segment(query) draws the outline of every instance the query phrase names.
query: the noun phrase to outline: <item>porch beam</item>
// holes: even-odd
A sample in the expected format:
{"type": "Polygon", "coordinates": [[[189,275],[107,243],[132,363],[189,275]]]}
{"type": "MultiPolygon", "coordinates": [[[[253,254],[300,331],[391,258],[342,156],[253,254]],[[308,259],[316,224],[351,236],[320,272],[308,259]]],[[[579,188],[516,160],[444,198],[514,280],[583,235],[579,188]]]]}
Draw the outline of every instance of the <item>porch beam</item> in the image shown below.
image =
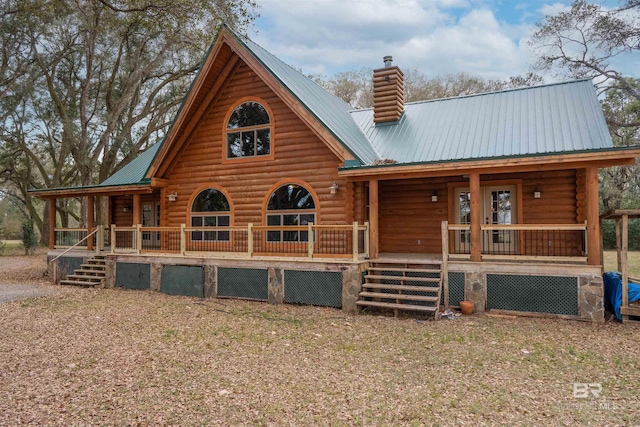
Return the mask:
{"type": "MultiPolygon", "coordinates": [[[[87,196],[87,234],[89,234],[93,231],[95,223],[94,219],[95,217],[95,200],[94,196],[89,195],[91,196],[87,196]]],[[[93,248],[93,238],[87,238],[87,250],[92,252],[93,248]]]]}
{"type": "Polygon", "coordinates": [[[470,213],[471,251],[471,262],[480,262],[482,249],[481,226],[482,220],[480,186],[480,176],[477,172],[469,175],[470,201],[470,213]]]}
{"type": "Polygon", "coordinates": [[[386,180],[459,175],[472,173],[487,174],[494,174],[524,172],[534,172],[554,170],[579,169],[590,167],[598,167],[602,168],[619,165],[634,165],[636,157],[640,156],[640,149],[620,151],[588,153],[563,155],[539,156],[501,160],[497,159],[453,162],[440,162],[412,165],[391,165],[367,167],[339,169],[338,176],[348,177],[351,181],[365,181],[375,177],[382,177],[386,180]]]}
{"type": "Polygon", "coordinates": [[[379,253],[379,194],[378,179],[373,179],[369,181],[369,215],[370,237],[370,259],[378,259],[379,253]]]}
{"type": "Polygon", "coordinates": [[[141,224],[141,199],[140,194],[133,194],[133,218],[132,225],[136,225],[141,224]]]}
{"type": "Polygon", "coordinates": [[[49,249],[55,249],[55,230],[57,213],[56,210],[56,198],[50,198],[49,201],[49,249]]]}
{"type": "Polygon", "coordinates": [[[598,171],[597,167],[589,167],[585,169],[586,175],[586,193],[587,215],[587,253],[589,265],[602,265],[601,252],[600,248],[601,240],[599,222],[599,207],[598,184],[598,171]]]}

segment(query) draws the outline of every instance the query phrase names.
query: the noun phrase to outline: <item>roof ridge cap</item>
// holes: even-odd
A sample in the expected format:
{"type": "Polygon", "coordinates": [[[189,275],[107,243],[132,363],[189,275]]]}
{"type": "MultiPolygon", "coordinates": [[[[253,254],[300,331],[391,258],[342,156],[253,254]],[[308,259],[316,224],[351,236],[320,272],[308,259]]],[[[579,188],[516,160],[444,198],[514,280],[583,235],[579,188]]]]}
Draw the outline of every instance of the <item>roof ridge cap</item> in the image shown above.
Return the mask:
{"type": "Polygon", "coordinates": [[[583,78],[581,79],[577,79],[565,81],[549,83],[531,86],[525,86],[514,88],[510,88],[492,91],[462,95],[431,99],[416,101],[405,103],[405,106],[432,102],[475,97],[491,95],[503,93],[527,90],[556,86],[579,83],[593,80],[590,78],[583,78]]]}

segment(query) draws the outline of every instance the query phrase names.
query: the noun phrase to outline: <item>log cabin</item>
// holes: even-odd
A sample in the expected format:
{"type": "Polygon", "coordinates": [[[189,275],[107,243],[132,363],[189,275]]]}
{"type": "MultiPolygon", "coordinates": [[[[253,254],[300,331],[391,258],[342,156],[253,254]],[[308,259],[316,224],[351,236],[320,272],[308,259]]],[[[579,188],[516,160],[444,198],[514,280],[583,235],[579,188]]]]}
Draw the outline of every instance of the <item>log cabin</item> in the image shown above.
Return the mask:
{"type": "Polygon", "coordinates": [[[403,72],[386,56],[383,67],[373,72],[374,108],[356,110],[248,39],[225,27],[219,32],[165,138],[97,186],[33,190],[32,194],[48,201],[51,214],[49,262],[56,283],[158,290],[169,294],[237,298],[336,307],[351,312],[370,309],[438,313],[443,307],[458,307],[462,300],[473,301],[476,312],[490,311],[602,321],[604,317],[601,243],[598,200],[598,168],[635,163],[639,149],[614,147],[591,80],[580,80],[444,99],[404,103],[403,72]],[[57,199],[87,197],[86,227],[58,228],[56,220],[57,199]],[[97,224],[93,210],[98,197],[108,201],[108,222],[97,224]]]}

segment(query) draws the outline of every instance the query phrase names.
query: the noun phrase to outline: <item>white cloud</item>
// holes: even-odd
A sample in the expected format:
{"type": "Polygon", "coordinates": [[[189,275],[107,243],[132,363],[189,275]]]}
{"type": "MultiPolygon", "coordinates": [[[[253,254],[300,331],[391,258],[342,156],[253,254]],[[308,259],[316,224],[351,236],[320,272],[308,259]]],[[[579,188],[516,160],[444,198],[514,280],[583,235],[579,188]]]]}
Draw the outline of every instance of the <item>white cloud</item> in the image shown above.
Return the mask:
{"type": "Polygon", "coordinates": [[[416,68],[430,75],[465,72],[491,78],[505,78],[528,71],[526,53],[519,41],[530,33],[530,26],[500,22],[483,2],[476,6],[477,1],[454,0],[320,0],[263,0],[258,25],[260,32],[253,39],[281,59],[308,74],[331,74],[340,71],[382,67],[382,56],[393,55],[395,64],[403,68],[416,68]]]}
{"type": "Polygon", "coordinates": [[[561,3],[555,3],[551,4],[544,4],[538,11],[543,15],[556,15],[562,12],[570,11],[571,7],[572,6],[561,3]]]}

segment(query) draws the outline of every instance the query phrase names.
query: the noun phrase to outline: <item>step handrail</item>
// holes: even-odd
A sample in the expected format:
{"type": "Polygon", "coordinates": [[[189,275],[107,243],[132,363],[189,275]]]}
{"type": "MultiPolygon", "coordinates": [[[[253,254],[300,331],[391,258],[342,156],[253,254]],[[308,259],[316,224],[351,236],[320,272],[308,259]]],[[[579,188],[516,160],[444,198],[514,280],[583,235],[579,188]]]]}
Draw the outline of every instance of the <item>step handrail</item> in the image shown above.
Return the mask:
{"type": "Polygon", "coordinates": [[[52,263],[57,260],[71,250],[76,247],[81,243],[98,232],[99,228],[96,228],[94,231],[89,234],[72,246],[68,248],[63,252],[59,255],[48,262],[52,263]]]}

